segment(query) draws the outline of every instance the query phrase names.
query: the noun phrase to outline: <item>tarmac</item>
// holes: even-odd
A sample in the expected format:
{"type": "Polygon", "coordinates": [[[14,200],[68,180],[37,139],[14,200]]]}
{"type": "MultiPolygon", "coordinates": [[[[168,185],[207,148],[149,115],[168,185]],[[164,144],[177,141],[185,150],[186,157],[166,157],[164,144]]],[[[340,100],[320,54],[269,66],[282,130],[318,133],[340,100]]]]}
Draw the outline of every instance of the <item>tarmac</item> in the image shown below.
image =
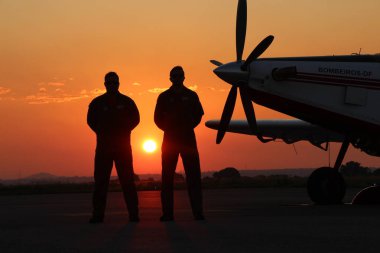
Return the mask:
{"type": "MultiPolygon", "coordinates": [[[[160,195],[158,191],[139,191],[140,213],[141,222],[130,224],[121,192],[109,193],[108,203],[105,221],[101,224],[88,224],[91,208],[91,194],[69,194],[0,196],[0,253],[18,252],[57,252],[152,252],[156,253],[173,252],[190,253],[207,252],[231,252],[235,253],[246,252],[363,252],[379,252],[380,233],[380,206],[359,206],[347,204],[322,206],[317,206],[310,203],[305,189],[301,188],[266,189],[229,189],[204,191],[205,221],[195,221],[192,216],[186,191],[175,191],[175,221],[163,223],[158,221],[161,214],[160,195]]],[[[349,190],[344,201],[349,202],[358,190],[349,190]]]]}

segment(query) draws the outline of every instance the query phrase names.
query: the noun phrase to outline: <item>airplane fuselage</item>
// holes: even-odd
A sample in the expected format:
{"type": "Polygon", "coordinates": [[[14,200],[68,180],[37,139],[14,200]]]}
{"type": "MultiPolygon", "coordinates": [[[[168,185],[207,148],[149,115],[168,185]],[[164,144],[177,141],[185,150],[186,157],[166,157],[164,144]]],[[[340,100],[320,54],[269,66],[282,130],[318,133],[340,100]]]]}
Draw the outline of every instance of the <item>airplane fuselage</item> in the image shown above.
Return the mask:
{"type": "Polygon", "coordinates": [[[275,110],[314,124],[323,126],[350,136],[354,140],[354,144],[370,155],[380,155],[380,141],[378,137],[380,130],[380,56],[368,55],[354,55],[349,56],[304,57],[284,58],[266,58],[258,59],[250,64],[249,71],[249,89],[252,100],[256,103],[275,110]]]}

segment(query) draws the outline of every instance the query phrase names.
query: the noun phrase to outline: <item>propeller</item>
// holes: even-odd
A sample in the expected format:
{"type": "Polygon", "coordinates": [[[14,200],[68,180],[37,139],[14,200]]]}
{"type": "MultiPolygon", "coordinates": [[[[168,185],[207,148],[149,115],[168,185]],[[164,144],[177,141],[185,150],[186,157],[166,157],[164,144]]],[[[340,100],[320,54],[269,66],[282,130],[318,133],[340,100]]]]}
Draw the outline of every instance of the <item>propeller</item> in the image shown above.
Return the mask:
{"type": "Polygon", "coordinates": [[[257,125],[254,108],[249,94],[248,81],[249,77],[248,68],[250,64],[263,54],[273,41],[274,37],[272,35],[268,36],[258,44],[248,57],[246,61],[242,60],[246,35],[247,19],[247,0],[239,0],[237,9],[236,30],[236,62],[234,62],[223,64],[215,60],[211,60],[210,62],[219,67],[214,70],[215,74],[225,81],[231,84],[232,86],[227,98],[222,114],[217,135],[216,143],[220,144],[228,128],[235,107],[237,95],[237,90],[239,89],[241,99],[246,117],[252,132],[257,134],[257,137],[264,142],[270,141],[263,138],[257,131],[257,125]]]}
{"type": "Polygon", "coordinates": [[[241,68],[243,71],[247,71],[248,66],[255,60],[263,53],[264,53],[269,46],[270,46],[274,39],[274,36],[270,35],[269,35],[259,43],[256,47],[251,53],[241,67],[241,68]]]}
{"type": "Polygon", "coordinates": [[[237,61],[241,61],[244,48],[246,34],[247,20],[247,4],[246,0],[243,1],[239,0],[238,5],[237,11],[236,28],[236,49],[237,61]]]}
{"type": "Polygon", "coordinates": [[[223,65],[224,64],[216,60],[210,60],[211,63],[217,66],[218,66],[218,67],[223,65]]]}
{"type": "Polygon", "coordinates": [[[230,120],[231,120],[236,101],[237,95],[237,86],[233,86],[230,91],[227,98],[223,111],[221,118],[217,135],[216,144],[220,144],[222,140],[229,125],[230,120]]]}

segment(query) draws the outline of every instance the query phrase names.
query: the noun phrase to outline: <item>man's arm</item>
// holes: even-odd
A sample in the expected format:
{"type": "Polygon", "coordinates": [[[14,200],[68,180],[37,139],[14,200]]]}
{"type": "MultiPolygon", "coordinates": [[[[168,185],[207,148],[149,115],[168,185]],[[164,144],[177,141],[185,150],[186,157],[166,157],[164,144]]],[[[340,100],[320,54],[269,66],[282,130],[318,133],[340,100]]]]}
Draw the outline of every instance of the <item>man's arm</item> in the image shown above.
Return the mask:
{"type": "Polygon", "coordinates": [[[162,96],[159,96],[157,100],[157,101],[154,114],[154,120],[155,124],[162,130],[165,131],[165,114],[163,102],[162,96]]]}
{"type": "Polygon", "coordinates": [[[132,99],[131,104],[130,119],[128,126],[129,129],[132,130],[138,125],[140,121],[140,117],[138,109],[134,101],[132,99]]]}
{"type": "Polygon", "coordinates": [[[96,133],[97,133],[97,126],[96,111],[94,107],[96,107],[92,104],[94,103],[90,103],[87,115],[87,123],[92,130],[96,133]]]}
{"type": "Polygon", "coordinates": [[[192,127],[194,128],[199,124],[201,120],[203,115],[204,115],[203,107],[202,107],[201,103],[197,94],[195,94],[194,101],[193,121],[192,123],[193,123],[192,127]]]}

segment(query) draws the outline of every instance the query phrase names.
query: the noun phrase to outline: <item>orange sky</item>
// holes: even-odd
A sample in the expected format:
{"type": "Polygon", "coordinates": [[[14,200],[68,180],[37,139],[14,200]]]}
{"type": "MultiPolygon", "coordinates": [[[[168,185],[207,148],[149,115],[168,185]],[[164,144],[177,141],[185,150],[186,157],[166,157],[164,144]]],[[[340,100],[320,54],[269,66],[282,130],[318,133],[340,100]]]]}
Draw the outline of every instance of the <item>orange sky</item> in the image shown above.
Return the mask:
{"type": "MultiPolygon", "coordinates": [[[[75,176],[92,175],[95,137],[86,124],[87,107],[91,99],[102,92],[104,74],[112,70],[120,73],[121,91],[133,98],[140,110],[141,122],[132,135],[132,141],[136,173],[160,173],[160,151],[149,155],[142,151],[142,141],[150,137],[161,143],[162,134],[153,123],[153,113],[158,91],[169,86],[168,73],[174,65],[182,65],[186,73],[186,84],[196,90],[204,106],[205,114],[201,125],[196,129],[203,171],[216,170],[229,166],[245,169],[255,169],[324,166],[328,164],[328,154],[306,143],[296,144],[297,155],[292,146],[281,143],[260,144],[254,137],[228,134],[221,145],[215,145],[215,132],[204,127],[205,120],[219,118],[230,86],[218,79],[212,72],[214,66],[209,63],[210,58],[225,62],[235,60],[235,20],[237,1],[227,0],[200,0],[184,1],[162,0],[131,1],[115,0],[111,1],[75,0],[50,1],[46,0],[0,0],[0,15],[0,178],[15,178],[43,171],[59,175],[75,176]]],[[[376,0],[353,1],[267,0],[248,0],[248,27],[244,56],[248,55],[255,45],[269,34],[275,35],[275,40],[263,57],[284,56],[350,54],[361,49],[363,53],[378,53],[380,42],[378,11],[380,7],[380,2],[376,0]]],[[[367,166],[380,166],[379,158],[370,157],[351,148],[345,161],[356,160],[367,166]]],[[[258,113],[259,118],[287,117],[260,107],[258,113]]],[[[235,119],[244,117],[239,100],[234,115],[235,119]]],[[[338,146],[333,146],[331,154],[332,164],[338,150],[338,146]]]]}

